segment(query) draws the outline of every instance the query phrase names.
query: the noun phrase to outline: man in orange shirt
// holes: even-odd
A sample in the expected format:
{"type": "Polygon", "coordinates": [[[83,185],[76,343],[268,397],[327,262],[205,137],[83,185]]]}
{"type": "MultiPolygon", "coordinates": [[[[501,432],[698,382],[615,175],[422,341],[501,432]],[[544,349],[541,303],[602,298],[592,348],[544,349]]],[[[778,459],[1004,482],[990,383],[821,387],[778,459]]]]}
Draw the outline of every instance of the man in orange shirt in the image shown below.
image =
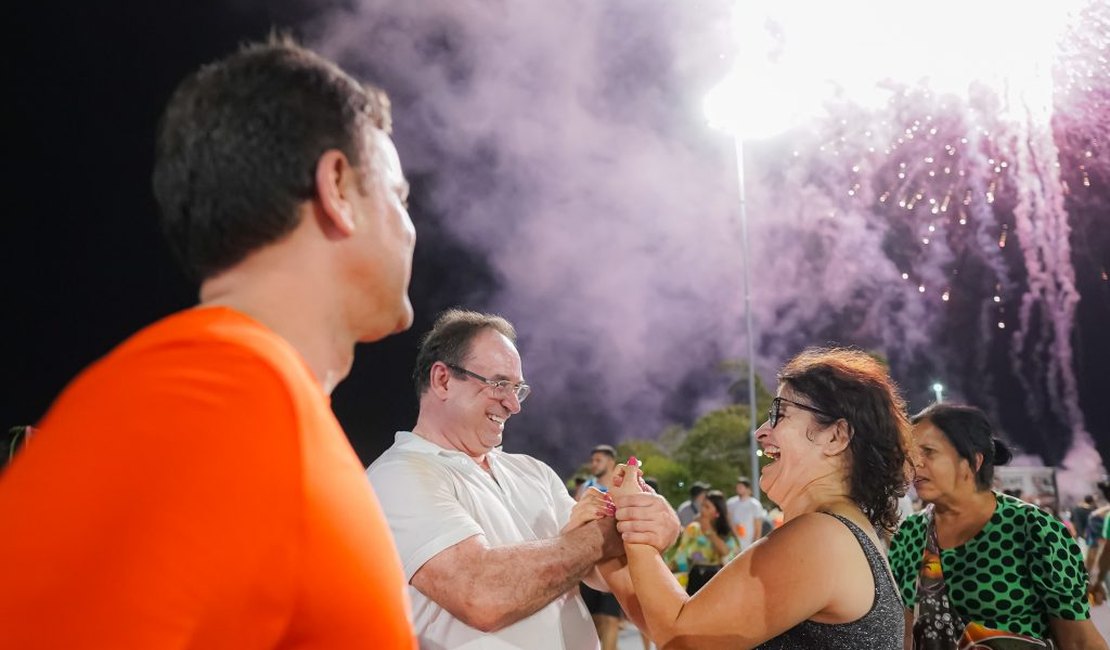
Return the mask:
{"type": "Polygon", "coordinates": [[[161,120],[153,182],[166,232],[177,256],[200,283],[200,304],[145,328],[78,376],[54,403],[34,440],[0,476],[0,555],[6,564],[0,584],[0,631],[5,648],[414,648],[404,576],[386,523],[357,458],[329,408],[329,393],[349,372],[355,342],[377,340],[411,326],[413,312],[407,296],[415,234],[404,203],[408,189],[390,136],[388,102],[381,91],[361,85],[330,62],[286,40],[252,45],[195,73],[178,87],[161,120]]]}

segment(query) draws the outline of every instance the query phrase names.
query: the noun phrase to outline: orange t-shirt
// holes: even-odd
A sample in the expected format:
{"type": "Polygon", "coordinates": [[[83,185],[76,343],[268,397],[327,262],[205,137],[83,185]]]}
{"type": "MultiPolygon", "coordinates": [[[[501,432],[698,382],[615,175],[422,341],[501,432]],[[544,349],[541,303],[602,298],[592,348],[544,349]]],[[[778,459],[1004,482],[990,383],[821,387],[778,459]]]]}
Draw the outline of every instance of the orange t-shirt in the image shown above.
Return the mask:
{"type": "Polygon", "coordinates": [[[199,308],[178,313],[143,330],[85,371],[63,392],[41,424],[41,430],[0,478],[0,646],[16,648],[228,648],[416,648],[408,614],[406,584],[389,529],[360,464],[329,407],[329,401],[296,351],[282,338],[242,314],[226,308],[199,308]]]}

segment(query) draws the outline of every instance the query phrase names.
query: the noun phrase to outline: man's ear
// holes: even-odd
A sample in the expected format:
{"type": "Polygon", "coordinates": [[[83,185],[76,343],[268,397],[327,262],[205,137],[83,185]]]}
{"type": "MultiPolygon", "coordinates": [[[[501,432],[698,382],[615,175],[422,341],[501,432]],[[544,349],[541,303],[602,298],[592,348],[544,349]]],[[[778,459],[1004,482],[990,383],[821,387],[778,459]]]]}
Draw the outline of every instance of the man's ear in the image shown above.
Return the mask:
{"type": "Polygon", "coordinates": [[[435,362],[431,368],[429,381],[430,389],[435,395],[441,399],[445,399],[447,392],[447,384],[451,374],[449,369],[442,362],[435,362]]]}
{"type": "Polygon", "coordinates": [[[831,429],[831,437],[826,446],[826,454],[832,456],[841,454],[849,447],[853,433],[851,426],[845,419],[842,418],[837,420],[831,429]]]}
{"type": "Polygon", "coordinates": [[[350,182],[357,170],[352,166],[344,153],[334,148],[325,152],[317,162],[315,177],[316,194],[320,203],[323,214],[328,222],[345,235],[350,235],[355,231],[354,209],[350,194],[357,185],[350,182]]]}

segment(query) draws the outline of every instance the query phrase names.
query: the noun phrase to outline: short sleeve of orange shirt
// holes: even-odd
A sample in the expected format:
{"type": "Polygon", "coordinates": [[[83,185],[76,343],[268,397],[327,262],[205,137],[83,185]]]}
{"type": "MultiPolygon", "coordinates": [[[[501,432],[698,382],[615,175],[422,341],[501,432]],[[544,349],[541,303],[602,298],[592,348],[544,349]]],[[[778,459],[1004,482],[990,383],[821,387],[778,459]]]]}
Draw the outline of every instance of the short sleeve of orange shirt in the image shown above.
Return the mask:
{"type": "Polygon", "coordinates": [[[79,376],[59,398],[41,424],[41,430],[0,477],[0,626],[5,646],[23,648],[414,648],[405,582],[389,530],[361,466],[307,367],[291,346],[261,325],[228,308],[200,308],[176,314],[140,332],[79,376]]]}

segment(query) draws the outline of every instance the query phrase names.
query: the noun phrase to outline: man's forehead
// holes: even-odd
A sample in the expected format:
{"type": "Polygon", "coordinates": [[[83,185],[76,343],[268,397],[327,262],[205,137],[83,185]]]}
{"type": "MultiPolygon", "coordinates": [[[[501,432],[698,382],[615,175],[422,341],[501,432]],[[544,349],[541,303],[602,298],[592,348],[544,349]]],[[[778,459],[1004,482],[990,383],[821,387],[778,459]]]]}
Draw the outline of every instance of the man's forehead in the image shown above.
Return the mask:
{"type": "Polygon", "coordinates": [[[521,360],[515,345],[501,333],[491,329],[487,329],[475,335],[471,342],[469,353],[470,360],[475,363],[491,365],[491,369],[503,373],[512,371],[519,373],[521,366],[521,360]]]}
{"type": "Polygon", "coordinates": [[[403,181],[403,172],[398,152],[392,138],[382,130],[374,127],[367,127],[364,131],[364,135],[368,152],[374,158],[374,162],[384,175],[395,181],[399,180],[403,181]]]}

